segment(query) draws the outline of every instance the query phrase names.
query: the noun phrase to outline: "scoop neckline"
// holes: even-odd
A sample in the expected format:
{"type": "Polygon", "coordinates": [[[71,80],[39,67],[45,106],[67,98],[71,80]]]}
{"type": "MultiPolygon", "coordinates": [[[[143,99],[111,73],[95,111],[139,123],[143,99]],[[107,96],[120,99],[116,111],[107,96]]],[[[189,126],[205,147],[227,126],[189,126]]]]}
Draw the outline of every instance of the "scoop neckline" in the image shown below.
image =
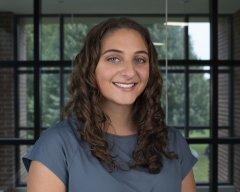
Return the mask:
{"type": "Polygon", "coordinates": [[[128,138],[132,138],[137,137],[137,133],[132,134],[128,135],[117,135],[112,133],[106,132],[105,131],[105,135],[111,137],[122,139],[128,138]]]}

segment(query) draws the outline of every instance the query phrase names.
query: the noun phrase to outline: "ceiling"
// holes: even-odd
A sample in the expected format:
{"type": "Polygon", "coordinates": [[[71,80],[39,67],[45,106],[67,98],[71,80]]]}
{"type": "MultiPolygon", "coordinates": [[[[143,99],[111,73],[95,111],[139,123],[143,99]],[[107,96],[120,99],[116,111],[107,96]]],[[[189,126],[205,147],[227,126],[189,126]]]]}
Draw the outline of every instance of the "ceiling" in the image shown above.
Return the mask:
{"type": "MultiPolygon", "coordinates": [[[[104,14],[165,14],[166,0],[42,0],[42,13],[45,14],[104,14]]],[[[209,0],[167,0],[168,8],[168,13],[179,14],[204,14],[209,13],[209,0]]],[[[17,14],[33,14],[33,0],[0,0],[0,12],[13,12],[17,14]]],[[[234,13],[240,9],[240,0],[219,0],[219,13],[234,13]]]]}

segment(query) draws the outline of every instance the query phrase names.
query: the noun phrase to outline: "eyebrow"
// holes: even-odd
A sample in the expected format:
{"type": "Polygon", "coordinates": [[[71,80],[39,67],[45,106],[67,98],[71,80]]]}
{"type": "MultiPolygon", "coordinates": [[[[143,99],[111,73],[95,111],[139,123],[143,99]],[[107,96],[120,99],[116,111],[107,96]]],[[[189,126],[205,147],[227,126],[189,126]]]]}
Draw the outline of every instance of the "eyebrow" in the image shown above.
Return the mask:
{"type": "MultiPolygon", "coordinates": [[[[116,49],[109,49],[105,51],[101,54],[103,55],[109,52],[114,52],[121,53],[125,53],[123,51],[116,49]]],[[[148,57],[148,52],[143,50],[138,50],[140,51],[136,51],[135,54],[146,54],[148,57]]]]}

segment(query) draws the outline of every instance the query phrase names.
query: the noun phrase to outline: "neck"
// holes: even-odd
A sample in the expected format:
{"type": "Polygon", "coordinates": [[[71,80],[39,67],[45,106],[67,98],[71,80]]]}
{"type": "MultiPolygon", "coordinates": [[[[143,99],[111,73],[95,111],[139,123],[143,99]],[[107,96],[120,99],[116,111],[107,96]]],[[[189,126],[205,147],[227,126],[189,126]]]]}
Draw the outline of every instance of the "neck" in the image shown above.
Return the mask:
{"type": "Polygon", "coordinates": [[[102,107],[103,111],[108,115],[111,121],[111,125],[108,127],[107,128],[107,132],[118,135],[128,135],[135,134],[137,131],[132,120],[132,106],[128,105],[122,106],[123,105],[107,104],[105,103],[102,107]]]}

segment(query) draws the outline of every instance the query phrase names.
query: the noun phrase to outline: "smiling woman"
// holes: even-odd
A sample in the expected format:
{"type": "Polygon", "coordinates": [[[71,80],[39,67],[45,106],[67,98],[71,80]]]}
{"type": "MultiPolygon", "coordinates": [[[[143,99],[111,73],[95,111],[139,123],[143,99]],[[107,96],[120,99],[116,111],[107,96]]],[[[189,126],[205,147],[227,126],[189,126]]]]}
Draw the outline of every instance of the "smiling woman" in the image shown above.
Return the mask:
{"type": "Polygon", "coordinates": [[[45,132],[39,139],[30,153],[23,159],[26,167],[29,171],[28,192],[56,192],[74,192],[78,191],[89,192],[95,191],[104,192],[155,192],[159,191],[176,192],[195,192],[195,185],[192,168],[196,161],[191,152],[186,141],[176,129],[166,127],[164,120],[164,114],[160,103],[162,84],[162,79],[158,69],[157,60],[157,54],[147,29],[134,21],[126,18],[110,19],[99,24],[92,28],[87,35],[82,49],[75,59],[75,66],[71,77],[70,90],[71,98],[65,109],[65,119],[45,132]]]}
{"type": "Polygon", "coordinates": [[[123,106],[127,104],[130,109],[138,96],[142,93],[146,86],[148,81],[149,73],[149,66],[148,51],[144,41],[141,36],[137,31],[130,29],[120,29],[106,35],[102,41],[101,51],[101,55],[95,71],[97,84],[103,97],[101,100],[102,106],[108,105],[107,109],[113,109],[115,104],[123,106]]]}

